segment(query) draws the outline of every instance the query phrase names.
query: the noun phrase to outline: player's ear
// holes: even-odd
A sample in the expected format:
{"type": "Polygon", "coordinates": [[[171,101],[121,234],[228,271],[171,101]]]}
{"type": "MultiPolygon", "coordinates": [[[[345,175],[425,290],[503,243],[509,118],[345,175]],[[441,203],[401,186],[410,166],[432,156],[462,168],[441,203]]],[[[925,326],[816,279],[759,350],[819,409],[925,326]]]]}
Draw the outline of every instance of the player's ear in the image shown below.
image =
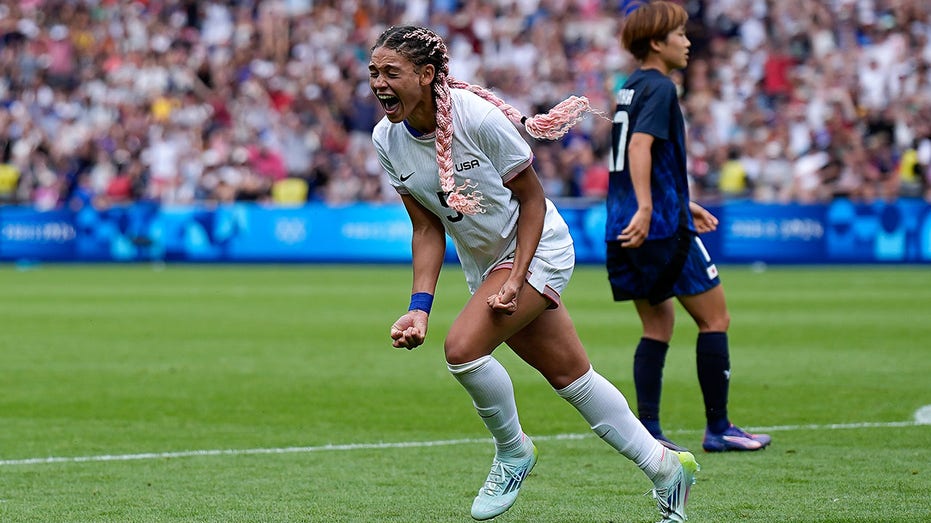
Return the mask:
{"type": "Polygon", "coordinates": [[[649,45],[652,52],[658,54],[662,51],[661,45],[665,43],[665,39],[659,40],[661,39],[650,39],[649,45]]]}
{"type": "Polygon", "coordinates": [[[434,64],[426,64],[421,68],[420,73],[420,80],[419,78],[420,85],[425,86],[430,85],[433,81],[435,77],[436,70],[434,64]]]}

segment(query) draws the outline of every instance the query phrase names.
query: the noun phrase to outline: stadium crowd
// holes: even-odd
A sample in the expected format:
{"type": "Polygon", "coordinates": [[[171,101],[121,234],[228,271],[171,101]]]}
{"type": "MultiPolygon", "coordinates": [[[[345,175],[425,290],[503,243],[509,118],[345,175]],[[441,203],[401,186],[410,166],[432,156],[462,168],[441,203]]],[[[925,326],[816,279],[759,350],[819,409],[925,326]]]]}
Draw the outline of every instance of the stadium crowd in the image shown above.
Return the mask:
{"type": "MultiPolygon", "coordinates": [[[[270,203],[388,201],[396,199],[376,159],[370,133],[381,113],[368,87],[368,51],[375,37],[388,25],[408,23],[433,27],[449,42],[453,77],[490,87],[527,115],[542,112],[570,94],[586,95],[608,118],[587,118],[560,142],[535,143],[535,165],[550,198],[602,198],[606,190],[613,94],[637,65],[619,46],[618,33],[630,0],[265,0],[23,0],[0,4],[0,203],[30,204],[40,209],[86,205],[106,206],[145,199],[166,203],[257,201],[270,203]]],[[[688,125],[690,171],[695,199],[750,198],[763,202],[823,202],[839,196],[866,201],[904,196],[931,199],[931,13],[925,0],[687,0],[692,46],[689,67],[677,79],[688,125]]]]}

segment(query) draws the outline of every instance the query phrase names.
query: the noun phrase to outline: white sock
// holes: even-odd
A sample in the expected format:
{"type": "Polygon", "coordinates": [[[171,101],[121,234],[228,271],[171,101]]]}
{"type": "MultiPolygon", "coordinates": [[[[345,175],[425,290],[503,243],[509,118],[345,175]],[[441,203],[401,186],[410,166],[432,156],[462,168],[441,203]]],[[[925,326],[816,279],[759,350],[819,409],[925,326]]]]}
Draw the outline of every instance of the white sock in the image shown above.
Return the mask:
{"type": "Polygon", "coordinates": [[[663,462],[665,448],[652,437],[632,412],[624,395],[610,382],[590,368],[587,372],[567,387],[555,390],[559,395],[571,404],[579,411],[595,433],[616,450],[637,464],[652,481],[658,476],[663,462]]]}
{"type": "Polygon", "coordinates": [[[494,438],[498,456],[522,455],[524,450],[522,429],[519,421],[512,383],[506,369],[491,356],[485,356],[473,361],[462,364],[447,364],[449,370],[469,394],[479,415],[494,438]]]}

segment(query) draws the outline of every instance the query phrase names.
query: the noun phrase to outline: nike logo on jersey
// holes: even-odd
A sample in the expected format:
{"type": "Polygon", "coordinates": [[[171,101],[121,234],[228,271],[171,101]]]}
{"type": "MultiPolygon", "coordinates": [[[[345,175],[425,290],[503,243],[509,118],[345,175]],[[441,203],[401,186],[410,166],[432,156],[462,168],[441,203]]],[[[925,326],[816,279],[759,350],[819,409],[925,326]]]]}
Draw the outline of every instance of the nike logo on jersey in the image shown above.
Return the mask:
{"type": "Polygon", "coordinates": [[[404,182],[411,178],[415,173],[417,171],[415,171],[405,175],[401,175],[400,177],[400,181],[404,182]]]}

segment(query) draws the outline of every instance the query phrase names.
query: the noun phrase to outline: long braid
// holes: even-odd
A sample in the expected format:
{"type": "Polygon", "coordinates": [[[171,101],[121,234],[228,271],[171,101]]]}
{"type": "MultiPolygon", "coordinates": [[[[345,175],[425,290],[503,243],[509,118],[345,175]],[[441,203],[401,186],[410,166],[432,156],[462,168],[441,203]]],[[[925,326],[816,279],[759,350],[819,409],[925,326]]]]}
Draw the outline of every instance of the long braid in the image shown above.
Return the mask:
{"type": "Polygon", "coordinates": [[[555,140],[560,138],[568,132],[570,128],[582,119],[587,112],[604,117],[600,112],[591,108],[589,101],[586,97],[571,96],[558,104],[545,114],[541,114],[530,117],[524,117],[517,109],[503,101],[486,88],[449,78],[448,83],[451,87],[469,90],[495,105],[515,124],[522,125],[531,136],[537,139],[555,140]]]}
{"type": "Polygon", "coordinates": [[[471,215],[484,212],[482,192],[473,190],[477,187],[469,178],[457,186],[453,173],[453,164],[451,152],[453,129],[452,106],[450,88],[465,89],[494,104],[515,124],[522,125],[531,136],[537,139],[555,140],[561,137],[589,112],[606,118],[603,114],[591,108],[587,98],[573,96],[559,103],[545,114],[526,117],[515,108],[499,98],[486,88],[460,81],[449,76],[447,48],[442,38],[427,28],[406,26],[389,28],[378,39],[372,49],[383,46],[394,50],[406,57],[417,67],[432,63],[437,68],[433,84],[433,93],[436,106],[436,153],[441,189],[446,195],[447,204],[454,210],[471,215]]]}
{"type": "Polygon", "coordinates": [[[449,81],[445,81],[448,71],[444,70],[439,73],[434,84],[434,91],[437,109],[436,116],[436,156],[439,168],[441,188],[445,194],[447,204],[452,208],[464,214],[473,215],[485,212],[482,202],[483,198],[481,191],[474,191],[476,185],[468,178],[462,184],[457,186],[453,174],[453,164],[451,152],[453,129],[452,106],[449,81]]]}

